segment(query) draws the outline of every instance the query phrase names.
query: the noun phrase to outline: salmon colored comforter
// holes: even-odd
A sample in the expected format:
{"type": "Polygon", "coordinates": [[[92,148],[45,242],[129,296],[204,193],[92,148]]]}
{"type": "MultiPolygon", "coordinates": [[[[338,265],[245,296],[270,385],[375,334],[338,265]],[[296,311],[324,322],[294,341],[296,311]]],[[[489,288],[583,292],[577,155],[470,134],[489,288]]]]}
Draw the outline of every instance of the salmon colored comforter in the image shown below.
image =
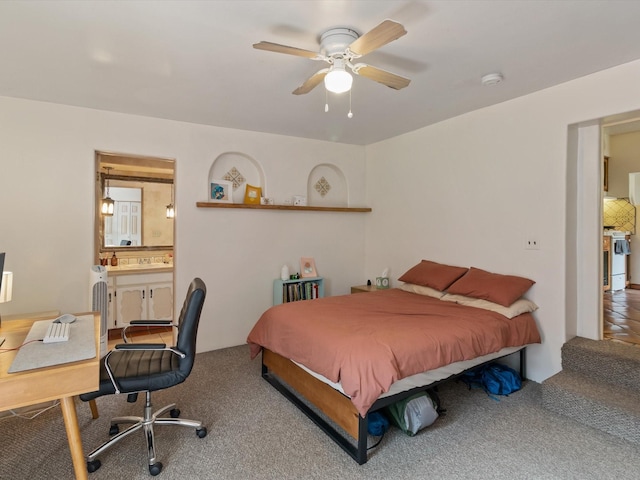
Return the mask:
{"type": "Polygon", "coordinates": [[[260,318],[247,338],[253,359],[263,347],[301,364],[334,382],[340,382],[345,393],[349,396],[361,415],[365,415],[374,402],[396,381],[414,374],[434,369],[454,362],[472,359],[505,348],[540,342],[540,336],[532,314],[525,314],[509,319],[497,313],[444,301],[396,289],[391,289],[362,294],[355,294],[282,304],[268,309],[260,318]]]}

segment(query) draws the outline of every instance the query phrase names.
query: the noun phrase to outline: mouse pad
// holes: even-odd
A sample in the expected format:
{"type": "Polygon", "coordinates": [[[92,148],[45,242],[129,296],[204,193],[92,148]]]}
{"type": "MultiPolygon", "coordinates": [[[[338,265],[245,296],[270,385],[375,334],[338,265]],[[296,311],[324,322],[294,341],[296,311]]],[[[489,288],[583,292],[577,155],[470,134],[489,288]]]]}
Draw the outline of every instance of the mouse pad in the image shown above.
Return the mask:
{"type": "MultiPolygon", "coordinates": [[[[88,359],[96,356],[94,324],[94,315],[77,316],[76,321],[70,325],[69,340],[65,342],[43,344],[39,341],[27,344],[21,347],[7,372],[12,373],[88,359]]],[[[34,340],[40,340],[45,336],[47,329],[54,319],[35,322],[26,338],[24,343],[34,340]]]]}

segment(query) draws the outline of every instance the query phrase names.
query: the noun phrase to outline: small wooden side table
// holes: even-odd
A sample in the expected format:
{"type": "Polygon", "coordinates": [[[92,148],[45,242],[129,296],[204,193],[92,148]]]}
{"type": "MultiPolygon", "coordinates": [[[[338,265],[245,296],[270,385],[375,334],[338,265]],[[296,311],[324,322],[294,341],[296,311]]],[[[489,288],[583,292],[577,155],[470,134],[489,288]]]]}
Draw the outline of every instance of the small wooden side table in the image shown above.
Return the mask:
{"type": "Polygon", "coordinates": [[[377,291],[377,287],[374,285],[361,285],[357,286],[352,286],[351,289],[351,294],[357,293],[361,293],[372,292],[377,291]]]}

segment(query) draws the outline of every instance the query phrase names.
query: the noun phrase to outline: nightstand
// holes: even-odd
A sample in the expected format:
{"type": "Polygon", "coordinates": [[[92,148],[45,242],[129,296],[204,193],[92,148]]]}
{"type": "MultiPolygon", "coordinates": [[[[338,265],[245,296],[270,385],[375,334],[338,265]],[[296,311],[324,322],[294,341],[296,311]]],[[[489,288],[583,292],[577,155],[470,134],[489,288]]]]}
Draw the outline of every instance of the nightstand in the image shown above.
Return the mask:
{"type": "Polygon", "coordinates": [[[377,289],[375,285],[360,285],[358,286],[352,286],[351,289],[351,294],[358,293],[363,293],[377,291],[377,289]]]}

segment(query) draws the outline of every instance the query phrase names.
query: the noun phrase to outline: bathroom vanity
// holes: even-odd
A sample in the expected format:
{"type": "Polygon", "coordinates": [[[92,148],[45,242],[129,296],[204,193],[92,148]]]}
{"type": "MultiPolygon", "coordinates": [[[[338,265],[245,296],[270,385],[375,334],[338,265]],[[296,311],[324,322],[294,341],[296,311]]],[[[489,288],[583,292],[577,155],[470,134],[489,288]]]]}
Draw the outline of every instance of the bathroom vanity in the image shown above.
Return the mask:
{"type": "Polygon", "coordinates": [[[172,265],[161,264],[139,265],[112,267],[107,267],[108,275],[107,293],[108,297],[108,329],[118,329],[126,327],[130,321],[142,319],[151,320],[172,320],[174,315],[173,300],[173,269],[172,265]]]}

